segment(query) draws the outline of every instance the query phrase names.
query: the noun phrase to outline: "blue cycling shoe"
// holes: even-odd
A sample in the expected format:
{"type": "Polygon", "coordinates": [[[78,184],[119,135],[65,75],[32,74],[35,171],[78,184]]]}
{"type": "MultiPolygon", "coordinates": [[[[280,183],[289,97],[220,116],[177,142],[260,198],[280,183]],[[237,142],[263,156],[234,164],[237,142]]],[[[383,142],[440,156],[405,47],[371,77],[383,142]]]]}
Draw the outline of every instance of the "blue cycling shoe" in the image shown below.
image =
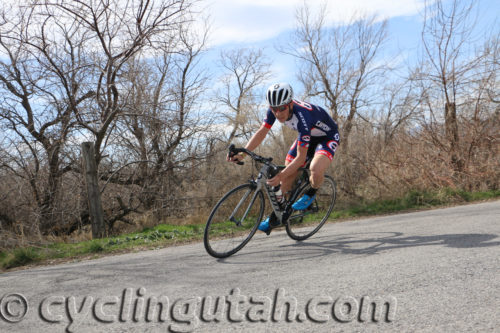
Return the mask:
{"type": "Polygon", "coordinates": [[[309,195],[305,194],[303,196],[292,205],[292,208],[296,210],[304,210],[308,208],[312,203],[315,199],[316,195],[313,195],[311,198],[309,195]]]}
{"type": "Polygon", "coordinates": [[[270,220],[269,216],[268,218],[261,222],[259,225],[258,229],[266,233],[268,233],[269,232],[271,228],[270,229],[269,218],[270,220]]]}
{"type": "Polygon", "coordinates": [[[269,217],[268,217],[263,221],[260,223],[258,229],[264,232],[268,235],[270,234],[272,229],[277,227],[280,226],[280,222],[278,221],[276,216],[274,212],[272,212],[269,217]]]}

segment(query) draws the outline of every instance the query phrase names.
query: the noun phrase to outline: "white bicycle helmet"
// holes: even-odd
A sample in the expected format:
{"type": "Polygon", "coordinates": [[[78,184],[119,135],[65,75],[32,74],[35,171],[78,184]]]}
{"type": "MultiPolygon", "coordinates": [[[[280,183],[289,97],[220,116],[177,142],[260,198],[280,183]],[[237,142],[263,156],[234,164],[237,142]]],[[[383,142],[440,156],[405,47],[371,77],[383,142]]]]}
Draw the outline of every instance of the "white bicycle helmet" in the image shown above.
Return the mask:
{"type": "Polygon", "coordinates": [[[278,83],[270,86],[267,91],[266,96],[266,100],[268,104],[272,107],[277,107],[288,104],[292,101],[293,95],[293,91],[291,86],[287,83],[278,83]]]}

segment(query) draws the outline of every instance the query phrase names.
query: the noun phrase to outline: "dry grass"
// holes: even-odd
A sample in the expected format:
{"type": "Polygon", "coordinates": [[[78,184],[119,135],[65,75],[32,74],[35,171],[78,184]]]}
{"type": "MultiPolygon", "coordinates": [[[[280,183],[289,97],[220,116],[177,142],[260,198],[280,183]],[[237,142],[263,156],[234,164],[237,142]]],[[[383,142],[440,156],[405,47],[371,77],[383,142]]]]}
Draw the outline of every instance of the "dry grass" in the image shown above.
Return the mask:
{"type": "MultiPolygon", "coordinates": [[[[342,141],[328,173],[336,180],[339,193],[337,203],[337,208],[348,208],[361,202],[400,198],[412,191],[437,191],[443,188],[470,191],[498,190],[500,186],[500,125],[498,120],[484,124],[481,130],[462,124],[460,142],[462,143],[460,153],[463,158],[463,170],[457,170],[451,162],[446,145],[440,146],[445,140],[441,133],[429,133],[424,129],[399,129],[388,142],[382,134],[367,124],[359,123],[354,128],[349,141],[349,147],[342,146],[342,141]]],[[[141,213],[133,213],[127,217],[133,223],[116,222],[112,235],[135,232],[164,223],[176,225],[204,224],[213,206],[228,190],[246,181],[258,172],[248,157],[244,166],[236,166],[225,161],[225,150],[220,148],[218,153],[205,163],[178,175],[179,179],[184,179],[176,189],[168,188],[158,196],[160,200],[156,206],[141,213]]],[[[0,175],[0,211],[10,217],[10,221],[0,219],[0,249],[34,245],[49,242],[70,242],[91,240],[90,225],[83,225],[70,235],[41,236],[37,226],[38,220],[37,210],[27,183],[11,174],[4,173],[0,175]]],[[[64,179],[57,208],[54,214],[54,227],[62,226],[69,221],[78,219],[86,204],[81,180],[74,174],[68,174],[64,179]]],[[[289,146],[295,139],[295,134],[285,130],[278,132],[256,151],[265,156],[273,156],[276,163],[282,164],[289,146]]],[[[126,201],[137,189],[120,186],[108,186],[103,196],[103,203],[105,210],[117,203],[115,197],[119,193],[126,201]]],[[[246,142],[241,142],[236,145],[242,146],[246,142]]]]}

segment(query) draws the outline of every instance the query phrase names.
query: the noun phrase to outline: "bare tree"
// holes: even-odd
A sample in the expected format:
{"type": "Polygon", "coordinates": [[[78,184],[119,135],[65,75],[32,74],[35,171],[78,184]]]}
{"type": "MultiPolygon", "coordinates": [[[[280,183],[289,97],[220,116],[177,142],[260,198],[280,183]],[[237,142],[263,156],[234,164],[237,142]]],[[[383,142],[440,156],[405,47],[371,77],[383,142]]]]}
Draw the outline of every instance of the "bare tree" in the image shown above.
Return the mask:
{"type": "Polygon", "coordinates": [[[347,146],[349,136],[352,129],[354,119],[360,108],[369,105],[370,93],[370,87],[377,83],[375,79],[381,75],[385,66],[375,64],[376,57],[386,39],[387,33],[387,25],[386,20],[378,23],[375,16],[370,17],[354,18],[346,25],[329,27],[326,21],[326,6],[321,8],[315,17],[308,6],[304,5],[296,12],[297,24],[294,40],[280,51],[293,55],[300,61],[302,67],[298,77],[306,89],[306,93],[311,96],[320,96],[325,100],[332,116],[336,120],[341,122],[343,146],[347,146]]]}
{"type": "MultiPolygon", "coordinates": [[[[500,112],[499,83],[500,64],[498,60],[499,52],[498,44],[499,40],[498,33],[493,30],[492,37],[485,41],[481,48],[476,51],[475,57],[481,59],[468,76],[470,80],[466,89],[467,93],[461,96],[459,120],[461,155],[465,164],[463,169],[471,180],[468,184],[470,190],[478,189],[479,182],[472,180],[476,177],[481,178],[480,174],[494,173],[500,161],[498,154],[498,141],[500,137],[500,112]]],[[[497,176],[500,171],[496,170],[497,176]]]]}
{"type": "Polygon", "coordinates": [[[188,24],[183,24],[179,29],[175,39],[159,44],[152,58],[136,58],[129,61],[126,74],[129,85],[127,93],[129,101],[126,112],[120,115],[117,127],[113,135],[117,137],[113,141],[118,144],[117,151],[123,151],[121,158],[109,172],[109,181],[116,184],[140,186],[141,190],[138,196],[143,208],[147,210],[153,209],[168,214],[181,208],[177,203],[173,201],[182,188],[186,170],[191,170],[204,160],[209,152],[204,148],[210,140],[208,128],[212,121],[209,111],[203,110],[203,95],[207,87],[208,76],[198,63],[205,50],[208,33],[207,28],[200,36],[195,33],[188,24]],[[138,162],[132,178],[127,175],[128,169],[123,172],[111,171],[134,161],[138,162]]]}
{"type": "Polygon", "coordinates": [[[418,95],[415,91],[415,82],[411,79],[388,82],[382,91],[381,98],[382,100],[380,108],[375,109],[375,113],[370,117],[375,125],[383,134],[383,140],[380,145],[389,145],[392,141],[398,130],[407,130],[420,105],[420,99],[418,95]]]}
{"type": "Polygon", "coordinates": [[[343,126],[343,137],[344,145],[348,146],[348,140],[353,124],[354,116],[359,113],[359,109],[370,105],[373,100],[370,95],[369,86],[380,83],[376,79],[382,77],[383,71],[386,67],[385,65],[375,65],[376,56],[386,39],[387,35],[387,21],[383,21],[380,25],[375,23],[376,19],[374,16],[368,19],[364,18],[354,22],[355,34],[355,43],[354,71],[351,72],[351,83],[348,88],[349,112],[343,126]]]}
{"type": "MultiPolygon", "coordinates": [[[[66,1],[62,0],[54,4],[55,7],[76,20],[89,35],[88,45],[96,50],[91,54],[92,60],[92,65],[89,69],[90,84],[96,92],[96,98],[88,106],[88,112],[75,114],[79,125],[91,132],[95,139],[95,154],[96,164],[99,165],[106,149],[112,154],[112,145],[108,145],[117,126],[117,119],[128,109],[130,95],[128,95],[126,73],[129,60],[143,52],[159,46],[165,40],[172,41],[172,35],[177,33],[181,25],[190,18],[187,15],[192,1],[172,0],[159,2],[151,1],[142,1],[100,0],[96,2],[79,1],[66,1]]],[[[111,209],[115,214],[107,218],[107,223],[110,229],[115,221],[119,219],[123,220],[126,215],[134,210],[131,206],[133,196],[129,196],[128,205],[124,204],[124,200],[117,195],[118,209],[111,209]]],[[[108,174],[115,175],[115,171],[108,166],[108,174]]]]}
{"type": "Polygon", "coordinates": [[[169,40],[169,35],[177,32],[179,27],[186,19],[185,13],[189,10],[190,2],[183,0],[171,0],[158,2],[142,0],[138,1],[126,0],[101,0],[94,2],[79,0],[60,0],[51,5],[77,22],[88,35],[87,46],[95,50],[88,55],[92,58],[92,65],[87,72],[93,80],[89,82],[96,94],[95,104],[89,105],[89,112],[85,113],[81,112],[76,113],[79,124],[95,135],[96,160],[98,165],[102,156],[102,145],[117,116],[122,112],[127,102],[126,97],[121,92],[121,74],[128,61],[146,47],[154,46],[165,38],[169,40]]]}
{"type": "Polygon", "coordinates": [[[84,45],[74,38],[86,38],[79,33],[81,26],[77,23],[65,24],[56,16],[42,13],[36,5],[2,10],[1,14],[0,47],[5,56],[0,61],[0,84],[1,95],[0,118],[11,144],[8,151],[13,157],[10,163],[6,165],[13,173],[29,182],[38,210],[41,232],[48,232],[54,223],[54,210],[62,175],[73,168],[71,161],[64,157],[66,141],[75,125],[73,114],[79,110],[82,104],[95,96],[94,91],[83,88],[79,83],[83,81],[86,62],[83,55],[84,45]]]}
{"type": "MultiPolygon", "coordinates": [[[[99,166],[117,123],[117,117],[125,111],[129,102],[124,74],[129,60],[147,49],[152,49],[165,40],[170,40],[186,20],[192,1],[172,0],[159,2],[151,1],[124,1],[118,0],[78,1],[58,0],[53,2],[45,1],[26,2],[14,7],[5,6],[2,10],[0,25],[0,46],[7,57],[0,60],[0,79],[3,101],[0,114],[3,126],[8,130],[9,137],[15,144],[8,152],[17,156],[6,167],[30,183],[34,199],[38,206],[42,232],[47,233],[55,223],[52,217],[61,177],[64,173],[79,168],[71,159],[66,144],[76,128],[84,130],[81,135],[94,137],[95,143],[95,159],[99,166]],[[46,176],[44,182],[39,179],[46,176]]],[[[120,210],[119,216],[129,208],[120,210]]]]}
{"type": "Polygon", "coordinates": [[[306,94],[312,97],[318,97],[323,99],[332,116],[339,124],[342,153],[337,158],[338,172],[342,172],[342,180],[339,184],[340,189],[353,198],[357,198],[356,189],[367,175],[361,175],[356,157],[359,153],[359,147],[349,145],[350,134],[357,120],[362,119],[372,126],[372,120],[368,119],[362,115],[362,111],[373,105],[379,83],[377,79],[382,76],[387,66],[382,62],[377,62],[378,56],[387,37],[387,21],[378,21],[375,16],[354,17],[349,22],[343,25],[333,25],[327,23],[327,9],[326,4],[314,14],[307,4],[297,10],[296,17],[297,25],[293,40],[286,46],[281,48],[281,51],[296,57],[301,67],[298,78],[306,89],[306,94]]]}
{"type": "Polygon", "coordinates": [[[474,57],[472,53],[473,39],[473,33],[475,24],[474,17],[474,2],[465,2],[454,0],[446,4],[440,0],[434,2],[426,7],[424,15],[424,25],[422,33],[424,52],[425,69],[422,73],[426,81],[430,84],[436,94],[431,90],[427,105],[434,117],[437,110],[442,110],[445,132],[445,143],[441,144],[448,152],[451,163],[455,171],[463,171],[464,161],[460,152],[460,142],[458,112],[460,97],[464,95],[472,79],[473,70],[479,63],[482,57],[474,57]],[[443,107],[435,107],[436,103],[442,103],[443,107]]]}
{"type": "Polygon", "coordinates": [[[483,60],[481,64],[484,74],[479,82],[479,86],[484,88],[486,92],[488,100],[496,105],[496,110],[497,116],[500,111],[500,91],[498,88],[500,61],[500,38],[498,29],[492,31],[492,37],[487,40],[483,48],[483,60]]]}
{"type": "Polygon", "coordinates": [[[347,90],[348,81],[342,74],[347,70],[347,66],[352,50],[347,48],[352,38],[350,26],[339,27],[328,30],[325,22],[326,18],[326,4],[321,7],[317,16],[312,15],[310,6],[305,5],[296,11],[297,25],[293,41],[280,50],[297,58],[301,67],[298,77],[309,96],[320,96],[324,98],[334,120],[339,121],[339,113],[342,106],[342,95],[347,90]]]}
{"type": "Polygon", "coordinates": [[[270,76],[270,63],[266,60],[262,49],[236,49],[238,50],[225,51],[221,53],[220,63],[225,73],[221,80],[223,86],[218,92],[217,97],[217,101],[226,107],[227,111],[222,114],[232,128],[226,141],[231,143],[234,138],[242,136],[248,138],[255,130],[255,126],[261,124],[254,119],[258,115],[259,101],[262,95],[257,92],[257,88],[267,80],[270,76]]]}

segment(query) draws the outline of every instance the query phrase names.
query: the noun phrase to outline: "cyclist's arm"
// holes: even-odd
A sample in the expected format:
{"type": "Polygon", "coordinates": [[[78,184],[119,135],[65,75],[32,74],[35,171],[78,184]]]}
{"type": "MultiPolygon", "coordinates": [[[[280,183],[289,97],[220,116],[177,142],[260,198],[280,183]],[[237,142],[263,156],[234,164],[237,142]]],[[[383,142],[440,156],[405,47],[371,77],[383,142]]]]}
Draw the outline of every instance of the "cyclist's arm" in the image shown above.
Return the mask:
{"type": "MultiPolygon", "coordinates": [[[[270,129],[263,124],[255,134],[250,139],[245,147],[248,150],[252,151],[260,145],[265,138],[270,129]]],[[[227,156],[227,161],[236,163],[237,162],[242,160],[246,155],[244,153],[240,153],[237,155],[235,155],[231,157],[227,156]]]]}
{"type": "Polygon", "coordinates": [[[269,128],[268,128],[263,124],[259,129],[251,138],[248,142],[245,148],[251,151],[252,151],[258,147],[262,142],[265,138],[270,130],[269,128]]]}

